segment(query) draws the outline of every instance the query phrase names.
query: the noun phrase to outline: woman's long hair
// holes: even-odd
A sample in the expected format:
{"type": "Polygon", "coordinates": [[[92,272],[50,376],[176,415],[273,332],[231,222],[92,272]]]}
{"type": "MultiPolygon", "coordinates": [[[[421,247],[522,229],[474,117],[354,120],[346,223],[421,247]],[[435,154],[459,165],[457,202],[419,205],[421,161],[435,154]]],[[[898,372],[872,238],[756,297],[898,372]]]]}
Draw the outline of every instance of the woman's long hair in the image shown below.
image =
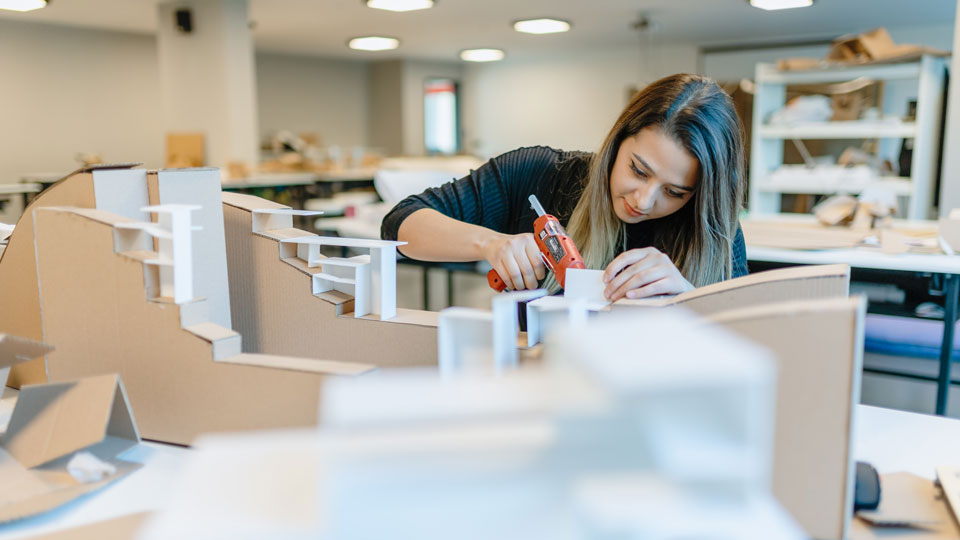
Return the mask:
{"type": "MultiPolygon", "coordinates": [[[[692,198],[677,212],[659,219],[653,235],[653,246],[667,254],[686,279],[695,286],[699,287],[730,278],[732,274],[732,246],[738,224],[738,215],[743,197],[744,156],[741,126],[730,97],[711,79],[691,74],[676,74],[652,83],[634,97],[619,117],[591,162],[585,189],[570,218],[567,231],[580,250],[587,268],[604,269],[626,245],[625,225],[613,211],[610,189],[610,175],[622,142],[647,127],[655,127],[690,153],[699,162],[699,176],[692,198]]],[[[558,288],[552,274],[547,285],[553,292],[558,288]]]]}

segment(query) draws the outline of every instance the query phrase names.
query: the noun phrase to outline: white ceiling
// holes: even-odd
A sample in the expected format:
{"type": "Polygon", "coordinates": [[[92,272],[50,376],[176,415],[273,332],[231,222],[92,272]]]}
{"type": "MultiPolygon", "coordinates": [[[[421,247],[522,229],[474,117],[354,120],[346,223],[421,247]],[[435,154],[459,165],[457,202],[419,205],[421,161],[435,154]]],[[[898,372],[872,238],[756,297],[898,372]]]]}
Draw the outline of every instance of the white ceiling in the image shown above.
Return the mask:
{"type": "MultiPolygon", "coordinates": [[[[601,46],[638,46],[642,39],[631,26],[644,11],[660,26],[655,35],[658,40],[708,44],[781,41],[810,37],[827,37],[883,26],[953,25],[956,7],[955,0],[818,0],[813,7],[772,12],[752,8],[743,0],[438,0],[433,9],[403,13],[395,13],[367,8],[361,0],[249,0],[256,47],[260,50],[363,60],[403,57],[456,60],[461,48],[500,47],[513,58],[601,46]],[[538,36],[516,33],[511,26],[513,20],[546,16],[570,20],[574,27],[570,33],[538,36]],[[351,51],[344,45],[350,37],[378,34],[400,38],[401,48],[393,52],[376,53],[351,51]]],[[[49,7],[35,12],[18,13],[0,10],[0,18],[151,34],[157,26],[156,0],[52,0],[49,7]]]]}

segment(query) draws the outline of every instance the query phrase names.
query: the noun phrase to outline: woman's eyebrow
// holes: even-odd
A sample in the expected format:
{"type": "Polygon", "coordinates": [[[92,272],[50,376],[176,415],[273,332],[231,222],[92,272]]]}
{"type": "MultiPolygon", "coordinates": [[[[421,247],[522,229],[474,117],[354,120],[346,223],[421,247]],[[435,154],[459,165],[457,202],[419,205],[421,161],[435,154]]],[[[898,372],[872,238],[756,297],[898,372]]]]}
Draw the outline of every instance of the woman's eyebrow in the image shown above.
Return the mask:
{"type": "MultiPolygon", "coordinates": [[[[632,156],[644,166],[652,176],[656,176],[656,172],[640,155],[636,153],[632,153],[632,156]]],[[[678,189],[686,192],[690,192],[694,191],[694,187],[688,187],[683,185],[670,183],[670,185],[678,189]]]]}
{"type": "Polygon", "coordinates": [[[656,176],[656,172],[640,155],[636,153],[632,153],[632,156],[642,164],[648,171],[651,175],[656,176]]]}

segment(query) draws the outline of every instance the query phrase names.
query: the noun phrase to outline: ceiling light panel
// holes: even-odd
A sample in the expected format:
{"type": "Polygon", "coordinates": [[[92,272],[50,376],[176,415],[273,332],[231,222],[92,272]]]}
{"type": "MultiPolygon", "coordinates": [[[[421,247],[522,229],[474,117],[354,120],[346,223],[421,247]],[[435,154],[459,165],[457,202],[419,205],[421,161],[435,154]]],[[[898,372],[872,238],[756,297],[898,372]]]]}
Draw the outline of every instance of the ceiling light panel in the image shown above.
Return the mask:
{"type": "Polygon", "coordinates": [[[377,36],[355,37],[348,42],[348,46],[352,49],[366,51],[379,51],[396,49],[399,45],[399,40],[395,38],[377,36]]]}
{"type": "Polygon", "coordinates": [[[461,51],[460,58],[465,61],[476,62],[489,62],[502,60],[505,55],[503,50],[490,48],[480,48],[478,49],[469,49],[461,51]]]}
{"type": "Polygon", "coordinates": [[[23,12],[39,9],[45,7],[47,4],[46,0],[0,0],[0,9],[23,12]]]}
{"type": "Polygon", "coordinates": [[[543,18],[539,19],[523,20],[514,23],[514,29],[520,32],[535,34],[544,34],[564,32],[569,31],[571,26],[569,22],[556,19],[543,18]]]}
{"type": "Polygon", "coordinates": [[[432,8],[434,5],[434,0],[366,0],[366,5],[371,8],[397,12],[404,12],[432,8]]]}
{"type": "Polygon", "coordinates": [[[804,7],[808,7],[813,4],[813,0],[749,0],[750,4],[755,7],[766,10],[775,10],[799,8],[804,7]]]}

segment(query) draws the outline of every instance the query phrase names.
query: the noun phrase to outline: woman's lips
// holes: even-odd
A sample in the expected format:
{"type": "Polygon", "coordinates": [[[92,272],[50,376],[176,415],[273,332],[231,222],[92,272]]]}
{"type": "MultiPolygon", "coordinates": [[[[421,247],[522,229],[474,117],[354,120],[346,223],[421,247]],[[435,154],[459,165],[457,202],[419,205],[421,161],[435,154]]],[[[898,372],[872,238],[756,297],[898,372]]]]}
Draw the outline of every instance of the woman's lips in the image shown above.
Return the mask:
{"type": "Polygon", "coordinates": [[[647,215],[643,212],[639,212],[633,209],[625,199],[623,202],[624,207],[628,214],[634,217],[643,217],[647,215]]]}

